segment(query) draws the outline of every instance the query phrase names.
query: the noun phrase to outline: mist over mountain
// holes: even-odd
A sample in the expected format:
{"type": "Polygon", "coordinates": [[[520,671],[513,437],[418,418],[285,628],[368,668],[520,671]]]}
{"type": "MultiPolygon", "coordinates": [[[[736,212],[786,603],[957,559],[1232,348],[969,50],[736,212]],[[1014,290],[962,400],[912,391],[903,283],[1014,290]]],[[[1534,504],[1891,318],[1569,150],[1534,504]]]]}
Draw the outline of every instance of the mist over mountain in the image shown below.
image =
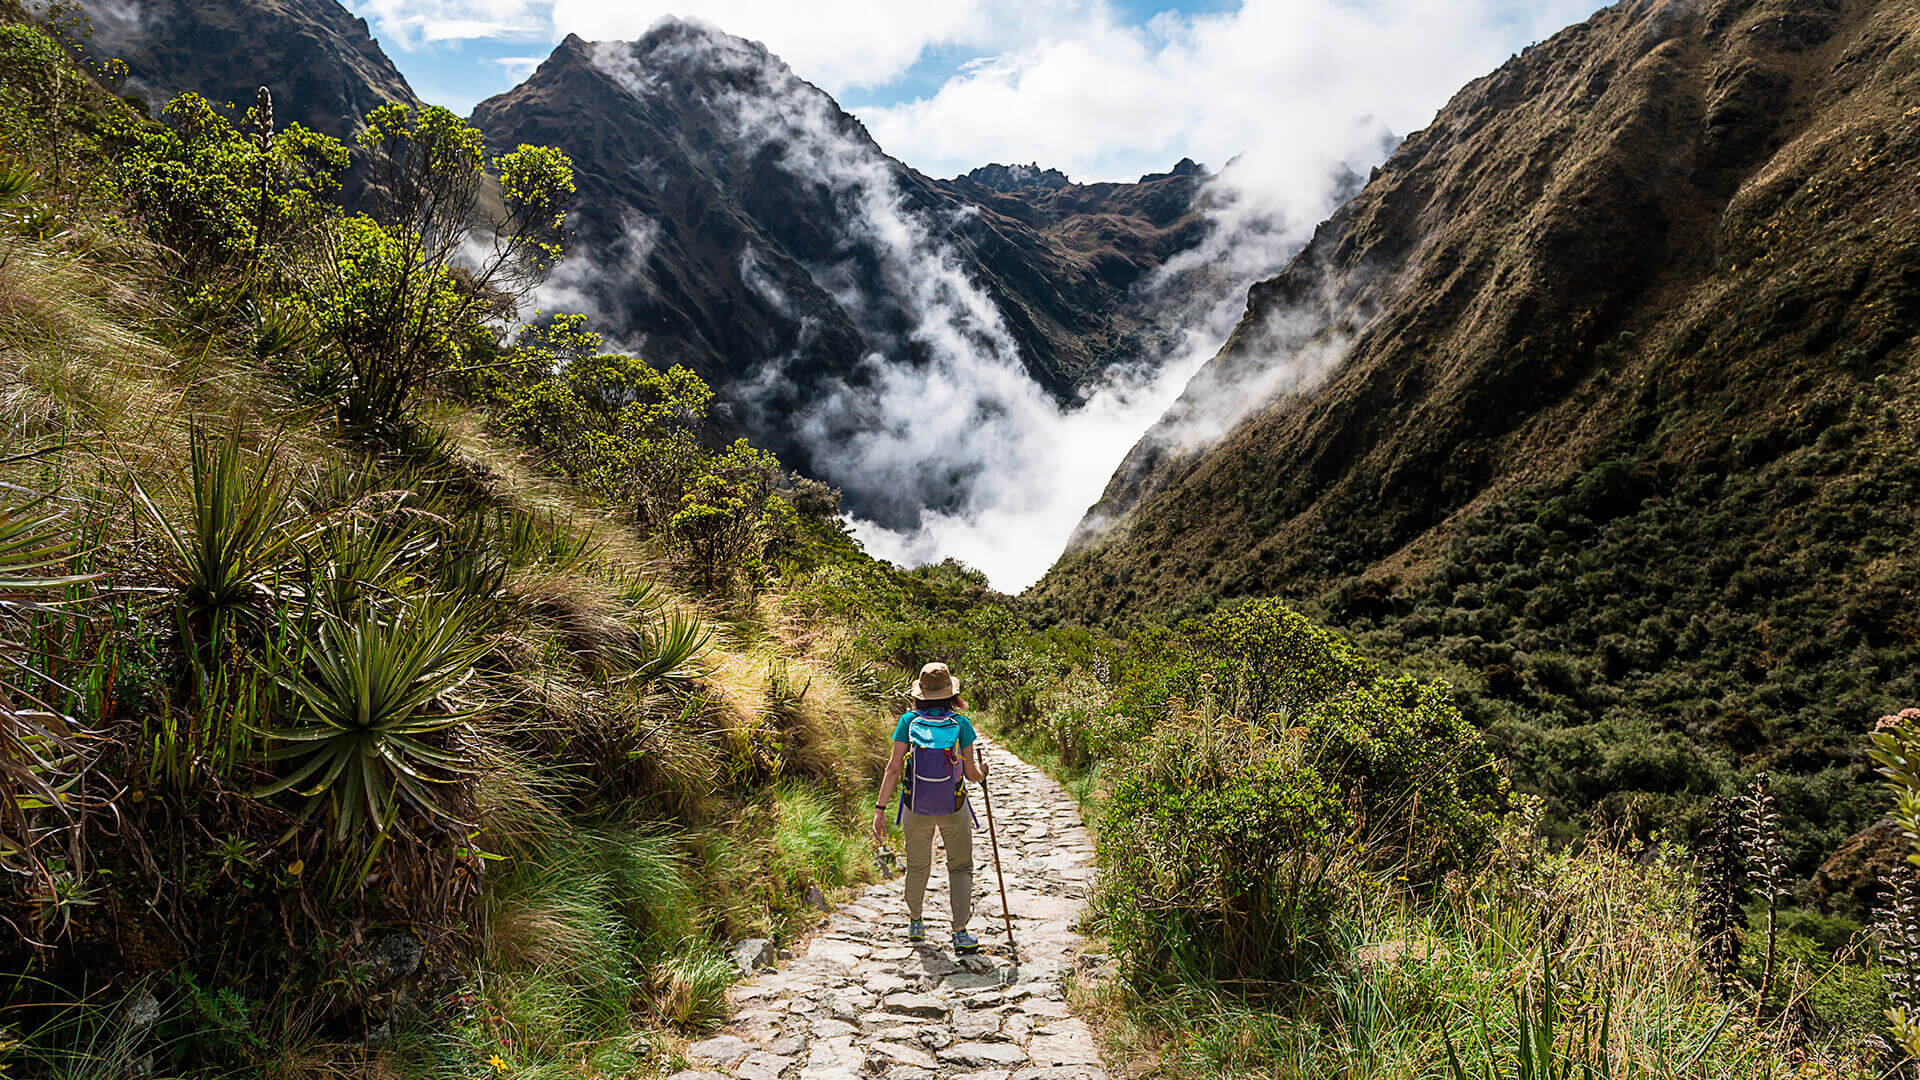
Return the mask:
{"type": "MultiPolygon", "coordinates": [[[[1216,174],[1188,158],[1134,183],[1081,184],[1040,162],[983,165],[946,181],[925,176],[886,155],[858,121],[760,46],[703,25],[669,19],[633,43],[564,41],[524,85],[482,104],[473,117],[497,152],[525,142],[561,146],[575,161],[581,197],[569,219],[572,252],[540,299],[545,310],[588,312],[612,340],[658,365],[687,364],[720,391],[719,434],[747,433],[797,467],[840,486],[864,542],[906,564],[959,556],[1015,590],[1040,577],[1124,454],[1233,330],[1248,284],[1276,272],[1397,139],[1370,120],[1314,149],[1284,145],[1237,158],[1216,174]]],[[[155,103],[184,88],[245,105],[257,84],[273,86],[280,115],[350,138],[361,114],[385,100],[416,100],[361,22],[332,0],[280,0],[238,8],[192,0],[92,0],[98,55],[125,55],[134,70],[129,87],[155,103]]],[[[363,201],[358,176],[349,176],[349,205],[363,201]]]]}
{"type": "Polygon", "coordinates": [[[1135,185],[1073,185],[1058,173],[990,167],[948,182],[925,177],[885,155],[856,120],[759,46],[700,25],[668,20],[634,43],[591,43],[570,36],[520,88],[482,103],[472,118],[496,147],[529,142],[561,146],[575,161],[579,185],[575,253],[550,299],[594,311],[610,334],[658,364],[683,363],[710,381],[730,404],[732,424],[777,448],[789,462],[846,488],[851,510],[893,528],[912,527],[924,509],[961,509],[982,461],[959,444],[996,414],[1034,402],[1071,403],[1082,397],[1117,360],[1137,354],[1149,309],[1136,298],[1136,286],[1204,233],[1194,202],[1203,178],[1194,170],[1135,185]]]}

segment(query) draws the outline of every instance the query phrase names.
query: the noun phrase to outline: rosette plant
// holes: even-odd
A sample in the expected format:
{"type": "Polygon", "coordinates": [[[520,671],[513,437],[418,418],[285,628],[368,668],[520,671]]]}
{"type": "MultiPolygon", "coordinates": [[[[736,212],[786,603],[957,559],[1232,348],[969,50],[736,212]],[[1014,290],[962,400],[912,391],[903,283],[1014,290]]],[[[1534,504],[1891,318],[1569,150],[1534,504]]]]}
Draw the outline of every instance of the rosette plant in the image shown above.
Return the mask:
{"type": "Polygon", "coordinates": [[[473,606],[421,595],[395,614],[367,604],[348,616],[320,610],[295,634],[291,647],[277,651],[269,673],[286,696],[288,725],[268,732],[267,760],[291,764],[291,772],[259,791],[262,796],[291,791],[308,798],[307,814],[326,811],[335,843],[353,843],[371,833],[381,840],[408,814],[415,823],[442,830],[467,829],[464,784],[476,770],[453,730],[478,711],[453,700],[458,690],[475,676],[475,664],[488,648],[476,635],[473,606]]]}

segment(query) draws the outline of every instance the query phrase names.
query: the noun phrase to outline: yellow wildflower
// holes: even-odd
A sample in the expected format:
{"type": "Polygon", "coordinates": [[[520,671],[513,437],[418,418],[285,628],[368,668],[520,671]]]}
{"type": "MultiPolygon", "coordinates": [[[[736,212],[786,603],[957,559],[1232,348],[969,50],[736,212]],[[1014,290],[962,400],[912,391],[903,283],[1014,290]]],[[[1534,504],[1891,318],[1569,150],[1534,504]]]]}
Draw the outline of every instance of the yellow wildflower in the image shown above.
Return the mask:
{"type": "Polygon", "coordinates": [[[488,1060],[488,1064],[498,1073],[503,1073],[507,1070],[508,1066],[504,1059],[497,1054],[493,1054],[488,1060]]]}

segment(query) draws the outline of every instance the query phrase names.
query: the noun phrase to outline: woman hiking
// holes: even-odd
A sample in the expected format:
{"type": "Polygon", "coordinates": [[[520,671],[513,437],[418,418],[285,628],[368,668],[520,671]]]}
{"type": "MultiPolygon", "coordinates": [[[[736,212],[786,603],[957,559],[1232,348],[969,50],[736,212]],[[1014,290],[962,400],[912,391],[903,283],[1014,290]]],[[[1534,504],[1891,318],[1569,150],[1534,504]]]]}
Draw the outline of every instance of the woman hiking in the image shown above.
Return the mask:
{"type": "Polygon", "coordinates": [[[928,663],[909,690],[915,707],[901,716],[894,731],[892,752],[880,789],[872,827],[876,844],[884,844],[887,828],[886,818],[896,786],[906,777],[895,819],[903,827],[906,865],[905,894],[910,917],[909,941],[926,940],[922,908],[933,857],[934,832],[941,834],[948,868],[954,949],[961,954],[979,951],[979,941],[965,929],[971,914],[973,818],[962,779],[981,783],[988,772],[973,750],[977,735],[969,719],[957,711],[964,707],[958,683],[944,663],[928,663]]]}

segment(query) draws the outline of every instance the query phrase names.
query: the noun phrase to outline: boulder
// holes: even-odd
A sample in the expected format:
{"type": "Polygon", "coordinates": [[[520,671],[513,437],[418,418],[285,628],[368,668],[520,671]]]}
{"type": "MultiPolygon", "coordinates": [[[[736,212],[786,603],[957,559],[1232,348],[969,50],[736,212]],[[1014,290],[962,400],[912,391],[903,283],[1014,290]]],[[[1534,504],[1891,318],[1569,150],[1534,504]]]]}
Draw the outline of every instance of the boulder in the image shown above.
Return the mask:
{"type": "Polygon", "coordinates": [[[752,938],[740,941],[733,946],[731,953],[733,960],[743,975],[750,975],[759,970],[774,967],[776,952],[772,942],[766,939],[752,938]]]}

